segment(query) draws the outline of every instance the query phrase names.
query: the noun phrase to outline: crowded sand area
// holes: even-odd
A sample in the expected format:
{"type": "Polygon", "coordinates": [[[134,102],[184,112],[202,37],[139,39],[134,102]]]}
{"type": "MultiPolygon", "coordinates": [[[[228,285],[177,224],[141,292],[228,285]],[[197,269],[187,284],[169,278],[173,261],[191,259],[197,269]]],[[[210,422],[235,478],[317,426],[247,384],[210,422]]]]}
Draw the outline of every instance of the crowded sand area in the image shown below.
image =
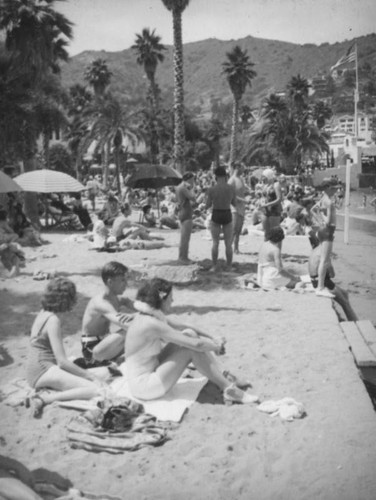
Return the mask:
{"type": "MultiPolygon", "coordinates": [[[[170,440],[161,446],[115,455],[71,449],[66,437],[66,428],[76,411],[53,406],[46,408],[41,420],[35,420],[25,406],[10,407],[5,399],[0,403],[1,421],[1,453],[20,461],[30,468],[44,467],[69,479],[77,489],[104,497],[152,499],[336,499],[347,500],[375,498],[376,492],[374,465],[376,458],[376,415],[339,325],[339,318],[330,300],[308,292],[264,291],[244,288],[244,276],[256,271],[258,250],[263,239],[256,235],[242,236],[241,254],[235,256],[236,268],[233,272],[214,273],[205,269],[211,246],[203,230],[192,234],[190,257],[197,264],[178,269],[175,263],[179,235],[176,231],[159,230],[165,238],[166,247],[156,250],[129,250],[115,253],[95,252],[85,238],[62,233],[44,233],[47,244],[39,248],[26,248],[27,266],[18,278],[0,280],[1,349],[2,353],[1,380],[2,387],[24,376],[30,327],[40,306],[40,298],[47,281],[32,279],[35,271],[54,272],[74,280],[78,290],[78,303],[75,309],[65,316],[63,326],[66,348],[70,355],[80,356],[79,330],[84,309],[89,299],[101,289],[100,268],[109,260],[119,260],[131,269],[127,295],[134,299],[139,282],[144,277],[165,271],[187,282],[177,286],[174,295],[173,314],[210,332],[227,338],[227,350],[221,361],[232,371],[250,379],[261,401],[291,397],[304,404],[307,414],[303,419],[286,422],[257,410],[257,405],[224,405],[220,391],[212,384],[207,384],[179,424],[168,430],[170,440]]],[[[339,230],[335,241],[333,262],[336,272],[336,282],[349,290],[351,302],[360,319],[369,319],[376,326],[375,236],[353,231],[348,245],[343,244],[343,232],[339,230]]],[[[286,268],[306,275],[309,243],[305,237],[287,237],[282,245],[286,268]]],[[[221,245],[220,258],[225,253],[221,245]]]]}

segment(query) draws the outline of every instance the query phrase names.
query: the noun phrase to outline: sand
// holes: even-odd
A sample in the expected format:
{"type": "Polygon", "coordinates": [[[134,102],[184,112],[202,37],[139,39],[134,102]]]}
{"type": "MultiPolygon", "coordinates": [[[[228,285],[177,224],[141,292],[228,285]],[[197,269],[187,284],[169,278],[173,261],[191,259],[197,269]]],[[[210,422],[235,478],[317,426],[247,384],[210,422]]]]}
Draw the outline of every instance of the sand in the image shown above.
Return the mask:
{"type": "MultiPolygon", "coordinates": [[[[105,493],[124,499],[274,499],[368,500],[376,497],[376,416],[339,325],[339,318],[330,300],[309,293],[267,292],[241,289],[241,275],[256,271],[257,253],[262,240],[256,236],[243,236],[237,272],[216,275],[211,272],[199,272],[200,283],[176,287],[173,313],[180,318],[227,338],[227,353],[221,360],[231,370],[246,376],[253,382],[253,390],[263,401],[290,396],[303,403],[308,411],[304,419],[285,422],[258,411],[256,406],[224,406],[220,392],[209,383],[178,426],[168,432],[171,439],[161,447],[144,449],[115,456],[104,453],[97,454],[69,448],[65,427],[76,411],[50,406],[41,420],[33,419],[29,410],[22,406],[14,408],[1,402],[0,453],[21,461],[30,468],[44,467],[69,478],[77,488],[100,495],[105,493]]],[[[77,285],[79,297],[76,309],[65,318],[64,329],[65,345],[69,355],[79,355],[79,329],[83,311],[90,297],[101,289],[99,274],[101,266],[109,260],[118,260],[131,267],[132,273],[127,294],[133,298],[141,275],[167,264],[172,265],[177,254],[178,232],[161,231],[168,247],[157,250],[131,250],[114,254],[99,253],[90,250],[88,241],[66,241],[68,234],[44,233],[49,243],[38,249],[26,249],[28,260],[26,268],[18,280],[0,280],[1,345],[4,361],[0,369],[2,386],[23,375],[30,327],[39,308],[40,296],[47,282],[33,280],[34,270],[53,271],[71,278],[77,285]]],[[[349,290],[352,304],[361,319],[369,319],[376,325],[375,236],[358,232],[351,233],[349,246],[343,244],[343,233],[339,231],[336,238],[334,264],[337,274],[336,281],[349,290]]],[[[284,241],[283,252],[287,268],[303,274],[307,273],[308,240],[291,236],[284,241]]],[[[210,256],[210,241],[204,239],[204,232],[195,232],[192,237],[190,258],[202,262],[210,256]]],[[[225,254],[221,243],[220,256],[225,254]]]]}

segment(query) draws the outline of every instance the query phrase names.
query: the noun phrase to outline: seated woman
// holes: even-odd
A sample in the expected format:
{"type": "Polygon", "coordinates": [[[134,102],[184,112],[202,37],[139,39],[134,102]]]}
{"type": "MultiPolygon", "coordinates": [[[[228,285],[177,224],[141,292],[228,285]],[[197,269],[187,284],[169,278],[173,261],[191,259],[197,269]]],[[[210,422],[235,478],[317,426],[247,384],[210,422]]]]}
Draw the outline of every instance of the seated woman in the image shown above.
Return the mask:
{"type": "Polygon", "coordinates": [[[157,233],[152,233],[142,225],[134,222],[128,219],[132,213],[132,210],[128,202],[121,207],[121,212],[118,216],[114,221],[112,225],[111,231],[111,235],[117,242],[121,241],[125,239],[129,239],[136,240],[134,239],[149,240],[163,240],[163,237],[160,237],[157,233]]]}
{"type": "Polygon", "coordinates": [[[53,389],[58,392],[41,395],[37,394],[32,399],[34,417],[41,417],[44,406],[55,401],[64,401],[80,399],[89,399],[101,395],[100,385],[96,378],[87,370],[82,369],[68,359],[64,348],[61,327],[62,314],[71,311],[76,302],[76,288],[73,282],[64,278],[56,278],[48,283],[42,299],[42,308],[36,317],[31,329],[30,348],[27,366],[27,380],[31,387],[37,390],[42,389],[53,389]]]}
{"type": "Polygon", "coordinates": [[[69,205],[72,209],[73,213],[77,215],[82,225],[86,230],[92,228],[92,221],[89,213],[87,209],[83,206],[82,201],[81,193],[72,193],[71,197],[69,201],[69,205]]]}
{"type": "Polygon", "coordinates": [[[226,403],[254,403],[258,401],[258,397],[238,389],[240,384],[233,376],[231,380],[224,375],[213,355],[223,353],[223,345],[197,328],[192,329],[168,319],[165,315],[169,313],[172,302],[172,285],[164,279],[154,278],[139,289],[134,306],[139,312],[129,327],[126,338],[125,345],[127,356],[127,370],[130,389],[134,397],[145,400],[157,399],[167,393],[177,382],[188,365],[192,362],[199,372],[207,377],[221,389],[226,403]]]}
{"type": "Polygon", "coordinates": [[[266,236],[266,240],[261,247],[259,254],[257,277],[257,282],[258,286],[265,290],[273,290],[281,288],[288,288],[292,289],[300,280],[300,278],[295,276],[284,269],[283,269],[281,248],[284,237],[284,230],[279,226],[270,229],[266,236]]]}

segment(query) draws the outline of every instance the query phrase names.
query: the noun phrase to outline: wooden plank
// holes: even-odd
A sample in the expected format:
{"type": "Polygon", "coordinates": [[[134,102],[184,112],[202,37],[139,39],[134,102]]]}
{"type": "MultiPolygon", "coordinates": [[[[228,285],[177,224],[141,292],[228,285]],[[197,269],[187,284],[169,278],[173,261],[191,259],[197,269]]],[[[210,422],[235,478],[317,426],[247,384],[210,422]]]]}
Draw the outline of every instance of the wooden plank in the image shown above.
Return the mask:
{"type": "Polygon", "coordinates": [[[370,349],[366,343],[355,322],[341,322],[340,325],[345,336],[348,342],[356,362],[359,367],[372,366],[376,366],[376,357],[370,349]]]}
{"type": "Polygon", "coordinates": [[[376,330],[370,320],[361,320],[356,322],[358,328],[364,339],[365,339],[366,343],[375,356],[376,356],[376,330]]]}

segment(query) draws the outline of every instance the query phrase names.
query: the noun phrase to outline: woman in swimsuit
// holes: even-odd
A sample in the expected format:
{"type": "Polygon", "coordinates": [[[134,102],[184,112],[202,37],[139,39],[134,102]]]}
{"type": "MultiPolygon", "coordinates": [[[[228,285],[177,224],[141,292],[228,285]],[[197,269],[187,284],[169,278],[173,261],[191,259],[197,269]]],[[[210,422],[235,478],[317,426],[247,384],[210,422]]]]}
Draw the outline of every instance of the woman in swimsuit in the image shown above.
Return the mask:
{"type": "Polygon", "coordinates": [[[60,314],[71,311],[76,302],[76,288],[73,282],[64,278],[56,278],[48,283],[47,287],[42,299],[42,308],[35,319],[31,330],[30,347],[27,368],[27,379],[31,387],[37,390],[46,388],[53,389],[60,392],[42,395],[36,394],[32,399],[35,417],[41,416],[44,406],[55,401],[63,401],[81,399],[90,399],[100,395],[100,388],[96,378],[87,370],[81,369],[67,358],[64,348],[61,330],[61,321],[60,314]]]}
{"type": "Polygon", "coordinates": [[[258,401],[257,397],[238,389],[250,385],[248,382],[243,383],[227,372],[222,371],[213,355],[223,353],[223,344],[217,341],[197,328],[193,329],[187,325],[179,324],[164,316],[170,311],[172,300],[172,284],[160,278],[154,278],[139,289],[134,306],[139,312],[129,327],[126,338],[125,347],[127,354],[127,372],[130,389],[134,397],[145,400],[151,400],[161,397],[175,385],[188,365],[192,362],[198,371],[223,390],[225,403],[254,403],[258,401]]]}
{"type": "Polygon", "coordinates": [[[268,168],[263,171],[261,179],[264,183],[263,193],[265,198],[265,203],[260,207],[263,211],[262,224],[264,232],[265,242],[269,232],[274,227],[279,226],[281,221],[282,207],[282,193],[280,183],[276,180],[274,171],[270,168],[268,168]]]}

